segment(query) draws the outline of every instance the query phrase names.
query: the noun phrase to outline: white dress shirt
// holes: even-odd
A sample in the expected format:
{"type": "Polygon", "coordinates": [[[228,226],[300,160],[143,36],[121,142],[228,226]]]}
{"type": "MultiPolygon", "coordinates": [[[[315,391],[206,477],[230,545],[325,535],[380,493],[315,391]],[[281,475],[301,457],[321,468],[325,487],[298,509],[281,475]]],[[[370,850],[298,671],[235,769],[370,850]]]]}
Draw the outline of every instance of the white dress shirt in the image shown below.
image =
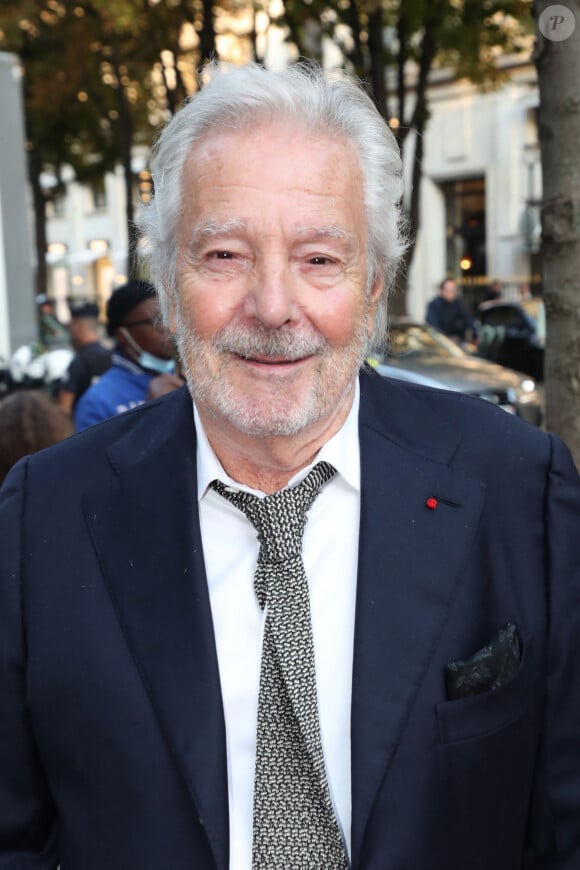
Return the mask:
{"type": "MultiPolygon", "coordinates": [[[[207,440],[196,409],[194,411],[198,437],[197,460],[199,514],[216,644],[226,729],[230,841],[230,870],[251,870],[252,814],[257,712],[264,614],[259,607],[252,584],[259,550],[255,529],[245,515],[208,486],[214,478],[258,496],[264,495],[229,478],[207,440]]],[[[350,726],[353,647],[360,505],[360,472],[358,425],[359,383],[349,416],[341,428],[321,449],[312,465],[301,470],[287,485],[299,483],[317,461],[327,460],[338,472],[321,491],[308,512],[303,542],[303,558],[309,585],[317,680],[321,738],[331,796],[349,853],[351,816],[350,726]]]]}

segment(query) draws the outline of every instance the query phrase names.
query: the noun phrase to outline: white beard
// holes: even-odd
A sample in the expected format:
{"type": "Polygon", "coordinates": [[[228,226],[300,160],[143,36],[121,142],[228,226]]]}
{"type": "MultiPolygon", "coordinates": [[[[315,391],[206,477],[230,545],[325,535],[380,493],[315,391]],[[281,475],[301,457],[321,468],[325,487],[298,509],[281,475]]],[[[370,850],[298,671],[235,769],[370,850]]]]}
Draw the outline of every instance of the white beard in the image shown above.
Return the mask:
{"type": "Polygon", "coordinates": [[[259,324],[252,326],[231,323],[210,340],[200,339],[190,328],[178,309],[177,330],[177,344],[190,391],[196,403],[204,407],[216,419],[223,418],[245,435],[256,437],[291,436],[332,415],[353,386],[368,349],[366,312],[348,345],[337,347],[332,345],[311,326],[267,328],[259,324]],[[292,360],[312,356],[317,358],[319,363],[312,375],[309,387],[298,396],[292,396],[292,388],[296,381],[304,376],[301,371],[268,381],[268,392],[266,396],[253,395],[237,389],[230,375],[237,356],[243,358],[258,356],[292,360]]]}

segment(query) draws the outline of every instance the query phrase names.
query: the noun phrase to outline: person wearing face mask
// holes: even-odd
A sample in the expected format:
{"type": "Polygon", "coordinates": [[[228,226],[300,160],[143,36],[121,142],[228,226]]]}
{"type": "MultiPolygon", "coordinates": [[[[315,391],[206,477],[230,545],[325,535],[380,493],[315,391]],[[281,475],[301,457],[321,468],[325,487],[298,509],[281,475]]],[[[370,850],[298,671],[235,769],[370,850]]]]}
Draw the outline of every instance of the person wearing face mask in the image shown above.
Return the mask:
{"type": "Polygon", "coordinates": [[[172,338],[161,324],[156,292],[153,285],[143,280],[134,280],[115,289],[110,298],[107,307],[107,332],[115,342],[111,368],[79,399],[74,412],[75,427],[77,431],[126,411],[181,386],[184,382],[176,375],[172,338]]]}

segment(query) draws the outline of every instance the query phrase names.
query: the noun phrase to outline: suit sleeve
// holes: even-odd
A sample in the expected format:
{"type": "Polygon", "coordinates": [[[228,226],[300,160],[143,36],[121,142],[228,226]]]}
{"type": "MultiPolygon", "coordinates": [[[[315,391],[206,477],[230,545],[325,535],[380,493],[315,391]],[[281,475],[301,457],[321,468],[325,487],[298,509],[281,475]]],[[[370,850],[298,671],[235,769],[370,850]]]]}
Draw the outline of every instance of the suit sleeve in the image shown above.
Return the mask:
{"type": "Polygon", "coordinates": [[[27,466],[26,460],[17,465],[8,476],[0,494],[0,870],[55,870],[58,864],[56,849],[56,814],[37,753],[27,704],[26,687],[26,645],[23,626],[21,576],[21,526],[27,466]]]}
{"type": "Polygon", "coordinates": [[[567,448],[552,435],[552,460],[548,478],[546,501],[546,535],[549,607],[548,645],[544,724],[541,750],[538,759],[535,792],[531,818],[531,850],[524,867],[528,870],[578,870],[580,866],[580,481],[567,448]]]}

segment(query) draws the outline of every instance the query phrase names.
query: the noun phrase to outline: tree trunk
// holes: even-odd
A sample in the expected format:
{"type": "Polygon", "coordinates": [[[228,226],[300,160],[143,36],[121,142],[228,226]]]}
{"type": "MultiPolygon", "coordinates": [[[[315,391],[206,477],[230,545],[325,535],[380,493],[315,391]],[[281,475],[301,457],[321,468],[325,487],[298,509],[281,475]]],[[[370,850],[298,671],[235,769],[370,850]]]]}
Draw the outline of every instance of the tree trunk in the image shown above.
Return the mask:
{"type": "MultiPolygon", "coordinates": [[[[397,279],[396,290],[393,296],[391,306],[393,313],[399,315],[407,313],[407,303],[406,292],[408,275],[414,254],[417,236],[420,226],[420,196],[423,173],[424,143],[424,131],[428,120],[427,89],[428,79],[437,50],[437,45],[435,37],[436,20],[432,17],[427,19],[421,43],[420,60],[416,86],[415,104],[410,122],[401,118],[401,124],[398,129],[398,139],[401,149],[413,146],[411,184],[408,215],[410,243],[405,253],[397,279]],[[416,130],[412,142],[407,138],[410,130],[416,130]]],[[[402,102],[401,91],[398,98],[402,102]]]]}
{"type": "Polygon", "coordinates": [[[111,62],[116,76],[117,84],[115,91],[119,120],[118,124],[119,136],[119,148],[123,170],[125,193],[125,205],[128,249],[127,258],[127,273],[130,279],[138,278],[138,266],[136,254],[137,233],[134,216],[132,156],[133,148],[133,121],[131,108],[122,79],[120,64],[115,46],[111,62]]]}
{"type": "Polygon", "coordinates": [[[293,4],[287,0],[284,0],[283,5],[284,12],[283,15],[283,20],[289,32],[289,40],[297,49],[300,57],[304,56],[304,51],[302,41],[298,24],[294,14],[293,4]]]}
{"type": "Polygon", "coordinates": [[[397,61],[397,93],[398,115],[399,122],[402,123],[406,113],[406,65],[408,57],[407,32],[407,21],[405,11],[401,3],[399,10],[399,14],[397,24],[397,32],[399,47],[397,61]]]}
{"type": "MultiPolygon", "coordinates": [[[[561,41],[556,41],[557,28],[565,24],[554,18],[546,35],[538,34],[535,55],[540,94],[539,131],[543,180],[542,228],[542,280],[547,320],[545,379],[547,411],[547,427],[564,439],[572,451],[576,464],[580,467],[580,166],[578,158],[578,144],[580,140],[580,93],[578,89],[580,78],[580,0],[567,0],[566,9],[575,16],[576,27],[572,35],[561,41]]],[[[551,0],[536,0],[535,11],[537,22],[544,9],[551,5],[551,0]]]]}
{"type": "Polygon", "coordinates": [[[178,64],[179,52],[178,48],[172,48],[171,52],[173,60],[173,72],[175,76],[175,82],[174,86],[170,86],[165,65],[160,57],[159,61],[162,78],[166,96],[167,106],[172,116],[176,114],[181,104],[187,98],[187,91],[178,64]]]}
{"type": "Polygon", "coordinates": [[[35,295],[47,293],[47,283],[48,273],[46,260],[47,246],[46,217],[46,202],[40,179],[42,170],[42,163],[41,158],[36,148],[32,147],[28,155],[28,164],[29,180],[31,185],[33,204],[35,237],[34,241],[36,254],[35,286],[35,295]]]}
{"type": "Polygon", "coordinates": [[[202,28],[199,35],[200,45],[200,59],[202,63],[215,57],[216,55],[216,38],[214,22],[214,8],[213,0],[202,0],[203,16],[202,28]]]}
{"type": "Polygon", "coordinates": [[[347,55],[352,64],[357,75],[364,80],[366,76],[365,63],[361,34],[361,24],[359,10],[357,4],[357,0],[350,0],[346,13],[346,20],[351,32],[353,43],[352,49],[347,55]]]}
{"type": "MultiPolygon", "coordinates": [[[[256,27],[257,21],[257,10],[254,5],[251,12],[252,17],[251,22],[251,29],[250,36],[252,48],[252,57],[254,62],[262,64],[265,58],[259,54],[258,47],[258,36],[256,27]]],[[[263,10],[264,14],[267,14],[266,10],[263,10]]]]}
{"type": "Polygon", "coordinates": [[[391,301],[391,312],[396,315],[407,315],[407,281],[416,246],[416,241],[420,226],[420,196],[423,173],[424,143],[424,128],[426,121],[426,110],[417,118],[416,135],[411,139],[406,138],[406,147],[413,147],[411,187],[409,205],[407,216],[410,240],[401,264],[396,283],[396,288],[391,301]]]}
{"type": "Polygon", "coordinates": [[[375,9],[369,13],[368,22],[368,40],[370,59],[370,71],[374,101],[380,114],[387,120],[387,98],[385,76],[385,54],[383,38],[383,9],[380,2],[375,9]]]}

